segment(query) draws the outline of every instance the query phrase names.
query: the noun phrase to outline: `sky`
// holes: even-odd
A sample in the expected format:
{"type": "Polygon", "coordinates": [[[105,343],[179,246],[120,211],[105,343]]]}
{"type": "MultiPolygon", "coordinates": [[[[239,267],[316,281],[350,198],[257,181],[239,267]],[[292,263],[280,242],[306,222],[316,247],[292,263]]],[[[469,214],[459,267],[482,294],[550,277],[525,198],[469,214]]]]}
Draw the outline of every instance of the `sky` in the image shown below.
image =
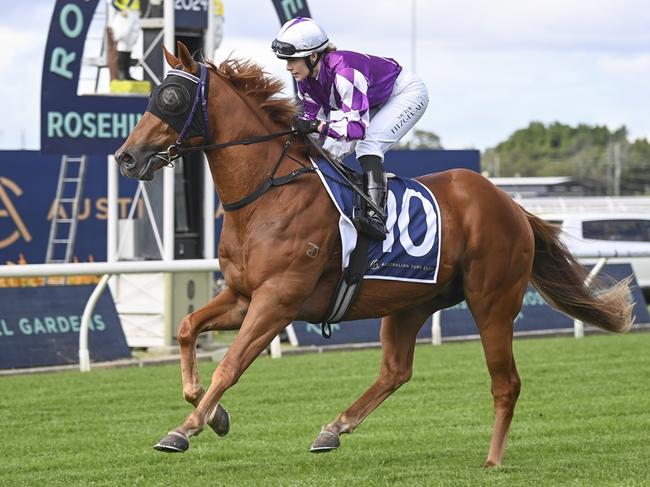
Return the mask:
{"type": "MultiPolygon", "coordinates": [[[[430,103],[417,127],[438,134],[445,149],[476,148],[482,150],[495,146],[532,121],[606,125],[612,129],[626,125],[631,138],[650,138],[650,9],[646,0],[401,0],[307,0],[313,17],[320,23],[338,48],[392,57],[406,68],[419,74],[428,86],[430,103]],[[415,17],[415,43],[411,40],[415,17]]],[[[32,0],[6,3],[0,21],[0,100],[4,116],[0,118],[0,149],[39,149],[41,69],[54,0],[32,0]]],[[[281,27],[270,0],[223,0],[225,8],[224,38],[214,57],[217,62],[230,56],[252,59],[289,84],[283,62],[272,56],[269,45],[281,27]]]]}

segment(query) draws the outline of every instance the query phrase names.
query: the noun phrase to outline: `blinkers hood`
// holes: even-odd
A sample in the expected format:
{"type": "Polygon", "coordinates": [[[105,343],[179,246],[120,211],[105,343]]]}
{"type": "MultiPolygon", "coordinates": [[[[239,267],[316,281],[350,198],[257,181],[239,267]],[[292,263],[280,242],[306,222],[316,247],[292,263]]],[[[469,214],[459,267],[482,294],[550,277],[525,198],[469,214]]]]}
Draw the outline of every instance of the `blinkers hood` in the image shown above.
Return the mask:
{"type": "Polygon", "coordinates": [[[209,86],[209,77],[206,66],[200,62],[200,78],[181,70],[171,69],[161,84],[154,89],[146,110],[167,124],[180,134],[175,146],[180,146],[185,138],[190,138],[201,136],[208,142],[209,133],[207,107],[207,98],[209,86]]]}

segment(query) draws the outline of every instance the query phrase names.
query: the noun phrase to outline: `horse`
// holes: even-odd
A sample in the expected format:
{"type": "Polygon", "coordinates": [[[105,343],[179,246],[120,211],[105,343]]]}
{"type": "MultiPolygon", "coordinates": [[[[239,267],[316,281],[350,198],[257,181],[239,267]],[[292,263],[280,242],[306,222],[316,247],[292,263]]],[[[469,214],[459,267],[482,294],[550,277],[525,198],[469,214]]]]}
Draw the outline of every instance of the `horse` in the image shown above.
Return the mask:
{"type": "MultiPolygon", "coordinates": [[[[227,286],[206,305],[183,318],[178,333],[184,399],[195,407],[183,423],[162,438],[154,448],[168,452],[185,452],[191,439],[209,425],[219,436],[229,433],[230,415],[221,404],[222,396],[291,321],[321,322],[342,272],[337,212],[312,168],[307,144],[290,129],[297,108],[294,100],[278,96],[284,85],[250,61],[230,58],[218,65],[196,62],[182,43],[178,43],[178,58],[164,49],[165,59],[178,76],[168,76],[151,98],[167,115],[146,112],[114,156],[123,175],[147,181],[183,151],[204,150],[218,196],[226,209],[219,247],[219,261],[227,286]],[[202,386],[197,368],[196,341],[202,331],[240,329],[233,342],[213,373],[207,390],[202,386]],[[184,74],[195,84],[194,103],[190,94],[165,84],[171,78],[181,82],[184,74]],[[301,172],[287,185],[268,184],[269,175],[289,176],[301,172]],[[178,112],[185,123],[169,118],[178,112]],[[187,127],[203,125],[192,133],[187,127]]],[[[411,378],[416,336],[426,319],[437,311],[466,300],[478,328],[491,381],[494,421],[485,467],[502,465],[507,438],[521,386],[512,347],[514,321],[520,311],[528,282],[532,283],[550,305],[568,315],[610,332],[626,332],[633,323],[629,281],[585,284],[587,272],[560,241],[558,227],[533,216],[483,176],[470,170],[456,169],[416,178],[438,198],[443,236],[438,281],[434,284],[366,279],[345,320],[380,318],[381,366],[376,382],[331,422],[323,426],[310,450],[323,453],[340,447],[340,435],[352,433],[373,410],[411,378]]]]}

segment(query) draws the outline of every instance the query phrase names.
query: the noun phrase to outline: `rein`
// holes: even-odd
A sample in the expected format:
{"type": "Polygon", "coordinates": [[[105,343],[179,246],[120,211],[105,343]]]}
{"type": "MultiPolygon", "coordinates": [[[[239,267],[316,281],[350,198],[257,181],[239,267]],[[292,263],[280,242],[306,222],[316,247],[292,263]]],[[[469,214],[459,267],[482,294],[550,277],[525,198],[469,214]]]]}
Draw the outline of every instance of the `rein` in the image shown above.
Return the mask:
{"type": "MultiPolygon", "coordinates": [[[[284,176],[273,178],[292,141],[296,131],[292,130],[290,135],[284,145],[281,153],[271,173],[270,177],[264,180],[258,188],[241,199],[232,203],[222,203],[223,211],[234,211],[244,207],[257,199],[261,196],[273,186],[280,186],[289,183],[301,175],[306,173],[315,172],[315,168],[304,166],[284,176]]],[[[252,144],[257,142],[248,142],[252,144]]]]}
{"type": "Polygon", "coordinates": [[[191,110],[175,143],[167,148],[167,150],[155,153],[153,156],[162,160],[167,167],[173,167],[173,161],[188,153],[200,151],[207,151],[242,145],[250,145],[265,142],[283,136],[288,136],[279,158],[274,167],[269,178],[265,179],[259,187],[241,199],[232,203],[222,203],[224,211],[234,211],[240,209],[256,200],[272,187],[279,186],[289,183],[301,175],[306,173],[315,172],[315,168],[304,166],[284,176],[274,178],[275,174],[285,156],[294,137],[298,132],[294,129],[277,132],[265,135],[240,139],[228,142],[187,147],[182,146],[188,132],[198,112],[197,107],[201,107],[203,126],[203,137],[207,143],[209,135],[209,124],[207,112],[207,101],[208,71],[205,64],[200,63],[200,76],[198,77],[184,71],[172,70],[170,74],[187,80],[197,85],[191,110]]]}
{"type": "Polygon", "coordinates": [[[240,139],[223,143],[212,144],[197,146],[185,147],[175,144],[168,147],[167,150],[155,153],[154,156],[159,158],[165,161],[165,165],[169,167],[173,167],[173,161],[179,158],[184,154],[192,152],[213,150],[240,145],[250,145],[263,142],[287,135],[294,135],[298,132],[293,129],[289,130],[276,132],[270,134],[240,139]]]}
{"type": "Polygon", "coordinates": [[[233,146],[244,145],[250,145],[272,140],[279,137],[289,135],[286,142],[269,178],[265,179],[259,187],[238,201],[231,203],[222,203],[223,211],[234,211],[244,207],[256,200],[272,187],[284,185],[289,183],[301,175],[307,173],[315,172],[315,168],[304,166],[284,176],[274,178],[275,174],[289,147],[297,131],[293,129],[289,130],[277,132],[261,136],[250,137],[222,143],[188,147],[180,147],[175,144],[169,147],[166,151],[158,152],[154,156],[162,159],[167,167],[173,167],[173,161],[179,158],[184,154],[192,152],[214,150],[233,146]]]}

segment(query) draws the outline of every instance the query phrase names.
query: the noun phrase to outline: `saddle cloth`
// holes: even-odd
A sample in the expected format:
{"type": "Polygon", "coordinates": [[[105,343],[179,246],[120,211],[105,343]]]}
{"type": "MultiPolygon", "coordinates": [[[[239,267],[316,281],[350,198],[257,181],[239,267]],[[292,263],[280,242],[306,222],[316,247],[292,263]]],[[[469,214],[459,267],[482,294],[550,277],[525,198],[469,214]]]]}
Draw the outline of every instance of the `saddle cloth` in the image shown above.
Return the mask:
{"type": "MultiPolygon", "coordinates": [[[[435,198],[428,188],[414,180],[390,175],[388,183],[387,213],[387,238],[382,242],[371,240],[368,251],[368,264],[364,279],[377,279],[432,283],[436,283],[439,265],[441,234],[439,207],[435,198]]],[[[352,221],[354,202],[353,192],[348,183],[327,161],[312,161],[322,182],[334,204],[340,213],[339,226],[342,248],[342,269],[347,268],[351,253],[354,249],[357,239],[357,231],[352,221]]]]}

